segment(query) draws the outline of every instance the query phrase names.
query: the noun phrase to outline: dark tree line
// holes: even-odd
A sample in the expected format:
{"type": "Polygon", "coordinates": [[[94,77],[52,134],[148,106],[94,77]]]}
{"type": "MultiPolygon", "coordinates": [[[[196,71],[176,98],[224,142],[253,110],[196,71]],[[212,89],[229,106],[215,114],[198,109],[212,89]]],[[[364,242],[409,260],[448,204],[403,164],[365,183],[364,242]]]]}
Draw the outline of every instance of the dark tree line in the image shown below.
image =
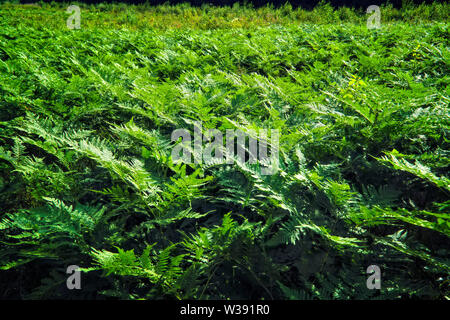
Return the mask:
{"type": "MultiPolygon", "coordinates": [[[[189,3],[193,5],[198,6],[203,4],[224,5],[232,6],[234,3],[238,2],[241,4],[250,4],[255,7],[264,6],[267,4],[273,4],[275,7],[283,5],[288,2],[295,8],[298,7],[302,7],[308,9],[312,8],[321,2],[321,0],[206,0],[147,0],[124,0],[120,1],[102,0],[77,0],[77,2],[90,3],[99,3],[104,2],[108,3],[117,2],[135,4],[145,3],[157,5],[167,3],[173,4],[182,3],[189,3]]],[[[383,3],[389,3],[398,8],[402,6],[402,3],[413,3],[418,4],[422,3],[443,2],[447,0],[427,0],[423,1],[417,0],[390,0],[386,1],[380,0],[328,0],[326,1],[335,7],[345,6],[359,8],[365,8],[371,5],[379,5],[383,3]]],[[[27,1],[19,1],[22,3],[38,2],[36,1],[25,0],[27,1]]],[[[50,0],[44,0],[44,2],[53,2],[50,0]]],[[[66,0],[62,2],[70,2],[70,0],[66,0]]]]}

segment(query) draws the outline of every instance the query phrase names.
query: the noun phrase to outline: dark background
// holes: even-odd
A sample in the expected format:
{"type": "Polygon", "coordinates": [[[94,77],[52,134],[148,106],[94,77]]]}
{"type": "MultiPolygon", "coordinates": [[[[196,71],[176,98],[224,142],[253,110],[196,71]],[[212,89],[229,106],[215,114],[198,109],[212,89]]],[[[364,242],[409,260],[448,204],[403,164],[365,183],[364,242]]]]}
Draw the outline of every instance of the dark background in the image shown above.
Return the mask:
{"type": "MultiPolygon", "coordinates": [[[[251,5],[255,7],[264,6],[267,4],[271,4],[276,7],[281,6],[288,2],[295,8],[300,6],[306,9],[310,9],[317,5],[322,0],[246,0],[244,1],[234,0],[173,0],[169,1],[165,0],[129,0],[115,1],[93,0],[80,0],[72,2],[93,3],[126,3],[135,4],[146,3],[152,5],[162,4],[167,3],[167,4],[188,3],[197,6],[204,4],[225,5],[231,6],[236,3],[251,5]]],[[[379,5],[383,3],[389,3],[398,8],[402,7],[402,3],[407,4],[414,4],[440,2],[446,2],[448,1],[418,0],[392,0],[388,1],[376,0],[327,0],[328,3],[335,7],[345,6],[359,8],[366,8],[371,5],[379,5]]],[[[55,1],[45,0],[42,2],[63,2],[67,3],[71,2],[70,0],[62,1],[55,1]]],[[[39,1],[26,0],[24,1],[20,1],[20,3],[28,3],[39,2],[39,1]]]]}

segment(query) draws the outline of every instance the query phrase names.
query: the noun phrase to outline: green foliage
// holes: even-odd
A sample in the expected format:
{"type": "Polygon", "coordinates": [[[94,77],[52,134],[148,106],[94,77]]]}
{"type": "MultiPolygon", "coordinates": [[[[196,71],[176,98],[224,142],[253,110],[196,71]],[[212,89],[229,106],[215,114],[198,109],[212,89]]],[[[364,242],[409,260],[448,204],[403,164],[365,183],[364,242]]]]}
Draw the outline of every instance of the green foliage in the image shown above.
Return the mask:
{"type": "Polygon", "coordinates": [[[82,6],[82,29],[66,30],[64,7],[45,5],[31,8],[8,4],[0,5],[0,298],[38,298],[203,299],[448,299],[450,215],[449,192],[449,52],[448,4],[410,6],[402,13],[388,6],[383,8],[381,30],[366,30],[366,15],[346,8],[335,10],[325,4],[311,11],[246,7],[132,6],[118,12],[116,5],[82,6]],[[171,132],[184,128],[193,134],[195,121],[201,121],[204,135],[208,129],[238,129],[248,134],[265,129],[280,131],[279,164],[273,175],[262,175],[266,162],[248,163],[235,158],[232,163],[183,163],[172,160],[171,132]],[[82,290],[78,293],[65,288],[67,266],[79,265],[84,273],[82,290]],[[374,263],[382,269],[382,290],[368,290],[366,268],[374,263]]]}

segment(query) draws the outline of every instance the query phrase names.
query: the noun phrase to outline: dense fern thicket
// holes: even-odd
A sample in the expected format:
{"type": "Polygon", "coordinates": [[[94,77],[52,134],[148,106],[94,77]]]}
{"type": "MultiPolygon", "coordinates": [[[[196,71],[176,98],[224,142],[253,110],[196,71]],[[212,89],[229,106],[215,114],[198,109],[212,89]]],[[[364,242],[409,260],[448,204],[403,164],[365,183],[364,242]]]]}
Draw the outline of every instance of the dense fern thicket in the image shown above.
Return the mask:
{"type": "MultiPolygon", "coordinates": [[[[66,29],[64,18],[58,27],[17,19],[25,9],[6,6],[0,16],[0,298],[43,299],[162,299],[444,299],[449,297],[449,250],[450,222],[449,145],[450,59],[448,22],[382,24],[382,29],[368,30],[364,22],[333,24],[275,24],[230,28],[132,28],[94,26],[73,30],[66,29]],[[274,175],[262,175],[259,164],[242,163],[238,159],[232,164],[182,164],[171,159],[173,130],[183,128],[193,132],[193,122],[200,121],[204,131],[211,128],[244,130],[277,129],[280,133],[279,167],[274,175]],[[82,290],[68,290],[66,268],[72,264],[82,267],[82,290]],[[368,266],[377,265],[382,270],[380,291],[366,288],[368,266]]],[[[99,12],[98,19],[112,20],[110,11],[99,12]]],[[[35,7],[45,20],[52,13],[35,7]]],[[[445,14],[450,6],[440,5],[445,14]]]]}

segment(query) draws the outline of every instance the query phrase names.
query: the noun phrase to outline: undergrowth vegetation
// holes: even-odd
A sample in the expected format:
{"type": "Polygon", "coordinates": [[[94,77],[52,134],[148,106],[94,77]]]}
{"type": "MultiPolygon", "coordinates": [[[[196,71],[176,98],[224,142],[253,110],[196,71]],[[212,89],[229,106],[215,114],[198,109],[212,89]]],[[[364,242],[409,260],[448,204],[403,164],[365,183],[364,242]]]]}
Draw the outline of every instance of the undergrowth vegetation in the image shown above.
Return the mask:
{"type": "MultiPolygon", "coordinates": [[[[448,87],[450,80],[449,24],[443,19],[424,14],[424,23],[397,20],[377,30],[367,30],[364,14],[341,8],[354,20],[332,23],[292,23],[284,15],[274,22],[256,13],[260,10],[277,17],[274,9],[234,9],[237,15],[255,17],[233,27],[228,15],[206,15],[217,27],[208,27],[189,17],[179,23],[192,22],[192,28],[176,28],[165,10],[199,13],[199,9],[180,6],[152,8],[163,13],[151,27],[140,17],[149,13],[136,7],[128,26],[113,25],[114,7],[89,6],[78,30],[68,30],[63,9],[2,5],[0,15],[0,298],[155,299],[384,299],[409,298],[442,299],[449,297],[450,184],[448,138],[450,93],[448,87]],[[279,167],[274,175],[262,175],[258,164],[186,164],[173,161],[171,133],[180,127],[193,132],[194,121],[201,121],[204,129],[280,130],[279,167]],[[82,267],[82,290],[68,290],[66,269],[70,264],[82,267]],[[382,272],[380,290],[368,290],[366,267],[377,264],[382,272]],[[21,19],[24,12],[35,14],[35,19],[21,19]],[[42,22],[53,16],[50,25],[42,22]],[[218,28],[223,19],[229,24],[218,28]]],[[[448,3],[409,8],[448,16],[448,3]]],[[[212,8],[216,12],[234,12],[232,8],[212,8]]],[[[395,10],[387,8],[381,15],[388,17],[395,10]]],[[[315,12],[295,11],[309,18],[315,12]]]]}

